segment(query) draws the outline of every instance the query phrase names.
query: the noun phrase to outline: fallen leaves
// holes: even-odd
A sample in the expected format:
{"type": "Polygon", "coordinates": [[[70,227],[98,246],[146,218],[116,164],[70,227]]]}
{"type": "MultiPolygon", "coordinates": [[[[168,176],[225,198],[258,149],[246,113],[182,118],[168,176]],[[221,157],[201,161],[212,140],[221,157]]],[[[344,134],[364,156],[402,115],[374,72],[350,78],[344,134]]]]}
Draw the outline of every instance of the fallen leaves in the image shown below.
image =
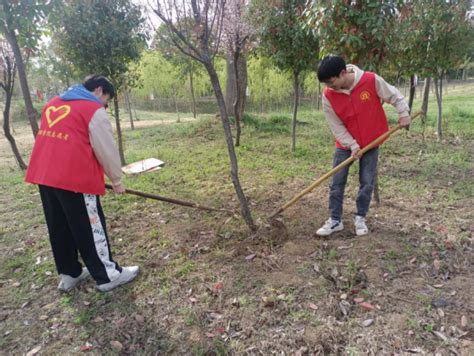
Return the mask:
{"type": "Polygon", "coordinates": [[[254,253],[252,254],[251,254],[245,257],[245,260],[248,261],[252,261],[256,256],[256,254],[254,253]]]}
{"type": "Polygon", "coordinates": [[[364,320],[361,324],[363,327],[367,327],[371,326],[374,322],[374,319],[368,319],[364,320]]]}
{"type": "Polygon", "coordinates": [[[313,265],[313,269],[316,273],[320,273],[320,268],[318,264],[316,263],[314,264],[313,265]]]}
{"type": "Polygon", "coordinates": [[[345,245],[341,246],[338,246],[337,249],[340,250],[344,250],[353,248],[354,244],[352,242],[350,245],[344,246],[345,245]]]}
{"type": "Polygon", "coordinates": [[[122,351],[123,347],[122,343],[118,342],[120,341],[114,340],[110,342],[110,345],[113,350],[118,352],[122,351]]]}
{"type": "Polygon", "coordinates": [[[26,356],[31,356],[35,355],[40,351],[42,347],[39,345],[37,346],[28,352],[27,351],[26,356]]]}
{"type": "Polygon", "coordinates": [[[86,344],[81,346],[80,349],[81,352],[86,352],[91,350],[95,347],[91,344],[92,343],[86,342],[86,344]]]}
{"type": "Polygon", "coordinates": [[[436,308],[441,308],[445,307],[449,304],[448,301],[442,298],[436,298],[438,299],[434,299],[431,301],[431,305],[436,308]]]}
{"type": "Polygon", "coordinates": [[[442,225],[438,225],[435,229],[438,233],[443,234],[447,234],[448,232],[448,228],[447,230],[446,226],[442,225]]]}
{"type": "Polygon", "coordinates": [[[9,313],[7,312],[0,312],[0,321],[4,321],[9,315],[9,313]]]}
{"type": "Polygon", "coordinates": [[[362,302],[358,304],[363,308],[367,310],[374,310],[375,308],[375,306],[367,302],[362,302]]]}
{"type": "Polygon", "coordinates": [[[225,333],[225,328],[223,327],[217,327],[211,332],[207,332],[205,333],[208,338],[213,338],[217,336],[221,335],[225,333]]]}
{"type": "Polygon", "coordinates": [[[437,336],[445,342],[449,339],[442,333],[438,331],[433,331],[433,334],[437,336]]]}
{"type": "Polygon", "coordinates": [[[262,300],[264,307],[267,307],[271,308],[275,306],[276,302],[276,301],[274,297],[270,297],[264,296],[263,295],[262,300]]]}

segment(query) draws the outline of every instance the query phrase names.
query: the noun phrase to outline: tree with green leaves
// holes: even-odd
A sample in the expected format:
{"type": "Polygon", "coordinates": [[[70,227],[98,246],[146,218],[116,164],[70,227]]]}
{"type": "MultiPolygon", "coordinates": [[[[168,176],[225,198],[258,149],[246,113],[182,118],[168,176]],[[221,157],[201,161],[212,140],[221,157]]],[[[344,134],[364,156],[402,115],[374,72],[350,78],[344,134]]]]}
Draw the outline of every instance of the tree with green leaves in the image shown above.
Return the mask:
{"type": "Polygon", "coordinates": [[[18,165],[20,169],[25,170],[27,167],[16,144],[16,142],[10,130],[10,111],[15,83],[16,67],[15,58],[7,41],[2,39],[0,42],[0,88],[4,91],[5,101],[3,111],[3,128],[5,136],[9,142],[18,165]]]}
{"type": "MultiPolygon", "coordinates": [[[[474,38],[474,31],[466,17],[466,13],[469,8],[469,0],[449,1],[440,1],[424,0],[405,3],[401,10],[401,24],[398,33],[404,32],[403,39],[405,46],[399,49],[398,59],[408,68],[426,77],[433,77],[438,107],[437,120],[437,128],[438,138],[441,139],[443,134],[442,123],[442,109],[443,79],[448,70],[462,67],[469,59],[469,50],[474,38]]],[[[427,99],[423,102],[427,105],[427,99]]]]}
{"type": "MultiPolygon", "coordinates": [[[[159,99],[168,99],[172,98],[172,87],[175,87],[177,98],[184,98],[190,96],[190,80],[183,70],[182,66],[173,60],[168,60],[161,50],[152,49],[143,52],[139,62],[131,67],[137,72],[140,84],[141,85],[132,89],[135,96],[154,98],[153,103],[159,99]]],[[[209,95],[212,91],[209,78],[203,75],[201,66],[197,68],[193,73],[193,91],[197,97],[209,95]]]]}
{"type": "Polygon", "coordinates": [[[32,54],[37,48],[40,39],[46,29],[47,18],[51,11],[55,0],[1,0],[0,5],[0,31],[8,42],[13,52],[17,68],[20,85],[24,100],[29,122],[35,137],[38,129],[37,115],[32,102],[27,77],[25,62],[22,51],[28,56],[32,54]]]}
{"type": "MultiPolygon", "coordinates": [[[[86,2],[78,1],[67,1],[60,10],[61,14],[57,31],[57,37],[59,46],[68,60],[84,74],[97,73],[107,76],[113,83],[119,93],[124,85],[136,78],[129,78],[128,68],[131,61],[137,61],[144,46],[145,35],[144,30],[144,20],[142,16],[140,7],[129,0],[91,0],[86,2]]],[[[117,94],[114,98],[114,113],[117,130],[119,150],[122,164],[125,164],[123,145],[120,123],[118,98],[117,94]]]]}
{"type": "MultiPolygon", "coordinates": [[[[196,91],[194,82],[202,76],[203,69],[201,65],[190,57],[181,52],[173,43],[173,40],[169,37],[175,35],[168,32],[166,25],[162,24],[156,31],[153,47],[163,55],[165,59],[171,63],[177,69],[177,79],[181,83],[188,79],[189,89],[189,93],[191,97],[193,117],[197,118],[196,91]]],[[[193,22],[189,19],[182,19],[183,26],[190,26],[193,22]]]]}
{"type": "Polygon", "coordinates": [[[385,0],[381,1],[365,0],[352,1],[342,0],[333,0],[330,7],[325,1],[313,0],[305,13],[308,26],[313,32],[317,33],[320,39],[320,53],[322,57],[332,53],[343,54],[347,62],[359,65],[367,70],[379,71],[382,64],[389,59],[394,40],[393,35],[394,21],[397,14],[397,5],[402,0],[385,0]]]}
{"type": "Polygon", "coordinates": [[[177,101],[179,97],[185,96],[186,92],[184,83],[184,79],[180,72],[180,68],[165,58],[162,52],[150,50],[143,53],[141,60],[137,69],[139,74],[142,85],[139,91],[146,95],[150,94],[162,98],[170,98],[173,100],[176,112],[178,116],[178,123],[179,121],[179,111],[177,107],[177,101]]]}
{"type": "Polygon", "coordinates": [[[169,36],[178,49],[204,66],[209,76],[219,108],[220,116],[223,126],[231,167],[231,177],[240,205],[241,214],[250,230],[256,230],[256,226],[253,220],[247,199],[241,186],[238,171],[238,162],[233,141],[230,123],[218,75],[214,63],[214,59],[220,47],[225,1],[219,0],[157,0],[153,11],[165,24],[171,36],[169,36]],[[184,25],[182,19],[192,19],[192,26],[184,25]]]}
{"type": "Polygon", "coordinates": [[[261,54],[250,56],[248,63],[249,79],[249,89],[250,97],[254,103],[258,103],[260,108],[261,113],[271,109],[271,103],[280,102],[284,100],[288,97],[288,93],[291,93],[292,87],[290,74],[278,70],[273,64],[270,58],[261,54]]]}
{"type": "MultiPolygon", "coordinates": [[[[50,78],[49,81],[56,81],[56,83],[52,85],[57,88],[62,88],[62,89],[70,87],[73,82],[81,79],[81,75],[71,62],[67,59],[58,46],[58,42],[55,34],[52,34],[51,40],[42,43],[39,49],[38,55],[35,59],[36,65],[32,66],[32,70],[35,67],[42,71],[50,78]]],[[[34,79],[35,75],[29,77],[34,79]]]]}
{"type": "Polygon", "coordinates": [[[302,75],[307,70],[314,69],[318,61],[319,45],[318,36],[313,32],[307,30],[302,16],[305,9],[306,1],[302,0],[293,0],[269,2],[261,0],[256,0],[253,5],[254,20],[256,24],[259,24],[259,29],[261,41],[260,45],[263,53],[265,53],[280,70],[289,72],[293,75],[294,102],[292,126],[292,139],[291,150],[295,152],[296,144],[296,129],[298,108],[302,75]]]}

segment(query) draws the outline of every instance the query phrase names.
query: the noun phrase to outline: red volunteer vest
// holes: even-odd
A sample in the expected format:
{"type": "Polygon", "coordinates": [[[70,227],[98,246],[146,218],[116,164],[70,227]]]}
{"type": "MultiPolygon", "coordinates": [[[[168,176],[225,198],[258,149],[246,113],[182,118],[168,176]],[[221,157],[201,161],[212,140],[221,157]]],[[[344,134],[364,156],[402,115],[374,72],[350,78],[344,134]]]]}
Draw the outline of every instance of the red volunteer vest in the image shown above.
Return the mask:
{"type": "MultiPolygon", "coordinates": [[[[324,93],[336,114],[341,120],[349,132],[359,145],[362,148],[366,146],[381,135],[389,130],[387,119],[379,97],[376,92],[375,79],[375,74],[371,72],[364,72],[359,82],[349,95],[337,92],[328,88],[325,89],[324,93]]],[[[336,139],[336,147],[347,149],[349,148],[342,146],[336,139]]]]}
{"type": "Polygon", "coordinates": [[[93,101],[81,100],[65,101],[56,96],[44,106],[42,113],[40,128],[36,138],[25,179],[26,182],[58,188],[70,191],[98,195],[105,194],[104,181],[104,171],[95,156],[89,140],[89,124],[94,114],[102,105],[93,101]]]}

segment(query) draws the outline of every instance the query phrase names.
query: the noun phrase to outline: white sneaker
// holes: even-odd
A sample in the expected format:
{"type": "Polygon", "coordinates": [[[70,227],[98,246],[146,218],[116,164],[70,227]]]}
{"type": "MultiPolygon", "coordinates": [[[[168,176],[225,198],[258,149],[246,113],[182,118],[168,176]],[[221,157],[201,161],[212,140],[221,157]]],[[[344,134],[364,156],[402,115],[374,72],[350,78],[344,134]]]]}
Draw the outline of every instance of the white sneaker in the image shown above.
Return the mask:
{"type": "Polygon", "coordinates": [[[354,220],[356,235],[358,236],[362,236],[368,234],[368,226],[367,228],[365,217],[355,215],[354,220]]]}
{"type": "Polygon", "coordinates": [[[68,275],[63,274],[59,275],[61,276],[61,280],[58,285],[58,289],[65,292],[69,292],[71,290],[82,281],[86,279],[90,276],[90,274],[88,270],[85,266],[82,270],[82,272],[79,276],[75,278],[68,275]]]}
{"type": "Polygon", "coordinates": [[[342,221],[334,220],[330,217],[321,228],[317,230],[316,234],[320,236],[328,236],[335,232],[343,230],[343,225],[342,221]]]}
{"type": "Polygon", "coordinates": [[[96,286],[97,289],[102,292],[107,292],[118,287],[119,286],[130,282],[136,278],[139,272],[139,267],[137,266],[131,266],[127,267],[123,267],[121,272],[118,278],[108,283],[103,284],[99,285],[96,286]]]}

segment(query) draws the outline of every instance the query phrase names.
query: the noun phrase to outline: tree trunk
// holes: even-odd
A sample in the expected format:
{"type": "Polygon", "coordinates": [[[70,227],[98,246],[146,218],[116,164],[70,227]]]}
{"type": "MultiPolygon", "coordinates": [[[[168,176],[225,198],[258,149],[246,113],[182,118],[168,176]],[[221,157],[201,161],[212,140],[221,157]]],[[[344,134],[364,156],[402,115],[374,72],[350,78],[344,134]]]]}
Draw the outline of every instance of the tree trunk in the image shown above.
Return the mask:
{"type": "Polygon", "coordinates": [[[194,89],[193,74],[192,70],[191,69],[189,73],[190,81],[190,89],[192,100],[192,108],[193,116],[196,120],[197,114],[196,105],[196,101],[194,89]]]}
{"type": "Polygon", "coordinates": [[[236,82],[235,84],[236,76],[235,72],[234,57],[232,53],[228,53],[226,59],[226,68],[227,76],[226,80],[225,97],[225,106],[229,109],[228,116],[235,114],[229,110],[234,107],[233,106],[235,99],[237,95],[236,82]]]}
{"type": "Polygon", "coordinates": [[[299,100],[299,74],[298,72],[294,72],[294,105],[293,109],[292,128],[292,140],[291,151],[295,153],[296,145],[296,131],[297,119],[297,115],[299,100]]]}
{"type": "Polygon", "coordinates": [[[136,111],[136,107],[134,105],[133,108],[135,119],[135,121],[139,121],[139,118],[136,111]]]}
{"type": "Polygon", "coordinates": [[[4,31],[6,38],[10,45],[14,54],[15,60],[17,67],[19,80],[28,117],[29,122],[34,136],[35,138],[39,129],[36,117],[36,113],[33,106],[28,84],[26,72],[20,48],[15,34],[7,29],[4,31]]]}
{"type": "Polygon", "coordinates": [[[442,76],[439,78],[435,78],[434,81],[435,91],[437,102],[438,107],[437,122],[437,129],[438,139],[441,140],[442,138],[442,76]]]}
{"type": "Polygon", "coordinates": [[[234,68],[235,82],[236,92],[235,99],[233,103],[234,114],[235,118],[236,128],[236,141],[235,146],[238,147],[240,146],[241,126],[241,122],[240,101],[241,97],[240,96],[241,91],[239,77],[239,70],[238,66],[240,51],[238,48],[234,53],[234,57],[233,62],[234,68]]]}
{"type": "Polygon", "coordinates": [[[239,72],[239,91],[238,89],[239,97],[239,110],[240,116],[242,119],[243,113],[244,115],[247,99],[248,74],[247,67],[247,60],[246,56],[241,53],[240,52],[238,64],[239,72]]]}
{"type": "Polygon", "coordinates": [[[123,147],[122,134],[120,123],[119,114],[119,106],[118,97],[116,94],[114,97],[114,113],[116,125],[117,133],[118,146],[120,158],[122,166],[126,164],[123,147]]]}
{"type": "Polygon", "coordinates": [[[14,138],[10,131],[10,114],[11,100],[13,95],[14,83],[14,75],[15,70],[13,68],[13,73],[7,73],[8,79],[4,82],[5,96],[5,104],[3,112],[4,121],[3,124],[3,128],[5,136],[9,142],[13,152],[15,158],[18,165],[21,170],[26,170],[27,166],[23,159],[17,146],[14,138]]]}
{"type": "MultiPolygon", "coordinates": [[[[225,100],[226,106],[229,110],[228,115],[230,115],[230,109],[234,107],[234,103],[239,95],[239,102],[240,100],[239,109],[240,116],[241,118],[245,109],[246,98],[247,78],[247,61],[245,56],[239,53],[237,61],[235,61],[234,54],[227,54],[227,72],[226,91],[225,100]],[[239,89],[237,89],[236,79],[238,76],[239,80],[239,89]],[[237,70],[238,74],[236,75],[237,70]]],[[[236,113],[232,110],[232,115],[236,113]]]]}
{"type": "Polygon", "coordinates": [[[180,117],[177,101],[177,95],[175,90],[174,93],[172,95],[173,102],[175,107],[175,111],[177,115],[177,123],[180,123],[180,117]]]}
{"type": "Polygon", "coordinates": [[[256,231],[256,226],[253,221],[248,202],[240,184],[238,173],[238,163],[234,147],[230,123],[229,121],[225,104],[225,100],[222,92],[217,74],[209,58],[208,61],[205,65],[209,75],[215,94],[220,112],[221,120],[223,125],[231,167],[231,178],[240,203],[241,214],[247,225],[252,231],[256,231]]]}
{"type": "Polygon", "coordinates": [[[132,109],[129,96],[129,92],[127,88],[125,90],[125,98],[127,105],[127,109],[129,113],[129,117],[130,121],[131,129],[134,130],[134,123],[133,118],[132,109]]]}
{"type": "Polygon", "coordinates": [[[424,135],[425,131],[428,108],[429,95],[430,89],[431,79],[432,78],[429,77],[425,78],[425,81],[423,86],[422,103],[421,109],[424,114],[422,117],[422,134],[424,140],[424,135]]]}
{"type": "MultiPolygon", "coordinates": [[[[264,97],[265,96],[261,95],[260,102],[260,114],[263,114],[264,110],[264,97]]],[[[261,84],[262,92],[265,92],[264,87],[264,78],[263,74],[260,78],[261,80],[261,84]]]]}
{"type": "Polygon", "coordinates": [[[16,142],[13,136],[10,131],[9,123],[9,119],[7,118],[5,112],[6,108],[4,111],[4,120],[3,127],[5,136],[9,142],[16,161],[18,165],[21,170],[26,170],[27,166],[22,157],[16,144],[16,142]]]}
{"type": "Polygon", "coordinates": [[[409,100],[409,107],[410,113],[412,110],[415,93],[416,88],[415,83],[415,75],[411,75],[410,77],[410,81],[409,100]]]}
{"type": "Polygon", "coordinates": [[[443,82],[444,74],[440,77],[440,92],[441,96],[448,94],[448,90],[449,78],[446,79],[446,84],[447,85],[443,86],[443,82]],[[442,89],[443,90],[444,88],[444,93],[443,93],[442,89]]]}

